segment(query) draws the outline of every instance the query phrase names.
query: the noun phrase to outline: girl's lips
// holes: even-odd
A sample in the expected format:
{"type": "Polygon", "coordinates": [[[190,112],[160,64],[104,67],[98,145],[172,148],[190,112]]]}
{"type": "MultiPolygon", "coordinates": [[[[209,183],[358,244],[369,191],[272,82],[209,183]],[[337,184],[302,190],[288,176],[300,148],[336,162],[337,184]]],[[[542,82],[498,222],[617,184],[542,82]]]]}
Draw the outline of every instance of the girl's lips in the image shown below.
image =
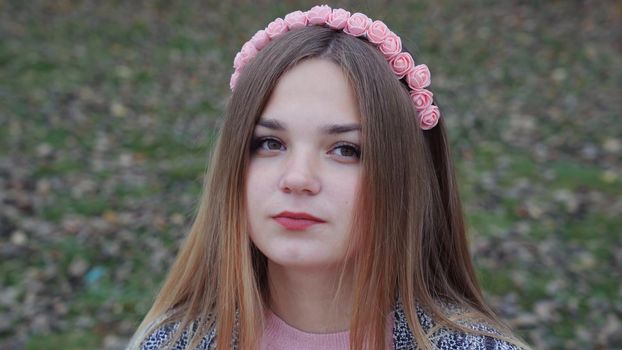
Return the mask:
{"type": "Polygon", "coordinates": [[[314,220],[293,218],[280,216],[281,217],[275,217],[274,219],[287,230],[298,231],[304,230],[309,227],[316,224],[321,224],[322,222],[314,220]]]}

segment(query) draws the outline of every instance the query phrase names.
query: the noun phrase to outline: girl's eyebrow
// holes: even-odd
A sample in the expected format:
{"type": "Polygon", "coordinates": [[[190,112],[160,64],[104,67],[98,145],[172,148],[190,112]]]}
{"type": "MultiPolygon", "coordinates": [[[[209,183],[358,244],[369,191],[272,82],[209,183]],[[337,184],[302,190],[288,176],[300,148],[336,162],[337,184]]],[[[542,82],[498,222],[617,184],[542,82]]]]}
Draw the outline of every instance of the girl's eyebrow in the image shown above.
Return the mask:
{"type": "MultiPolygon", "coordinates": [[[[328,124],[319,128],[323,133],[330,134],[337,134],[349,132],[354,131],[361,131],[361,124],[328,124]]],[[[258,121],[257,125],[265,127],[273,130],[277,130],[281,131],[286,130],[285,125],[281,122],[277,120],[273,119],[263,119],[258,121]]]]}

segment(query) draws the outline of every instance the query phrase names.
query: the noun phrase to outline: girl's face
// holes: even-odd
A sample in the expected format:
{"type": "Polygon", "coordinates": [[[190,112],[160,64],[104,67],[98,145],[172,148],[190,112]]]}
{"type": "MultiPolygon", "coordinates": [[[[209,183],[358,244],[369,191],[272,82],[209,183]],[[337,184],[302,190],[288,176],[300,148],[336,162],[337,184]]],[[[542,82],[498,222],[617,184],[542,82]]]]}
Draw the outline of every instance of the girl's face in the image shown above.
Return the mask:
{"type": "Polygon", "coordinates": [[[360,121],[356,100],[340,67],[330,61],[318,59],[311,59],[302,62],[283,75],[280,79],[254,130],[250,162],[246,180],[246,199],[251,239],[261,252],[272,262],[286,267],[313,268],[329,267],[344,262],[346,245],[348,241],[356,193],[361,175],[360,154],[361,140],[360,121]]]}

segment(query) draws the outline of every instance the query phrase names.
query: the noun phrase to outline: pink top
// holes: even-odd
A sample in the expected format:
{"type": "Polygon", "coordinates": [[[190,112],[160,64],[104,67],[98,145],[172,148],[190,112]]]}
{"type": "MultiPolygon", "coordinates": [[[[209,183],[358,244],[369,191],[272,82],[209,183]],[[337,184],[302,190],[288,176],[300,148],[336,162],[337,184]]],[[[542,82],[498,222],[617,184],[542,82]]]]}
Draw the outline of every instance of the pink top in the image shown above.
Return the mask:
{"type": "MultiPolygon", "coordinates": [[[[293,349],[302,350],[334,350],[349,349],[349,331],[344,331],[332,333],[311,333],[299,330],[289,325],[270,310],[268,309],[266,313],[264,335],[263,334],[261,349],[266,350],[289,350],[293,349]]],[[[388,324],[388,336],[391,340],[393,322],[388,324]]],[[[392,312],[390,319],[394,320],[392,312]]]]}

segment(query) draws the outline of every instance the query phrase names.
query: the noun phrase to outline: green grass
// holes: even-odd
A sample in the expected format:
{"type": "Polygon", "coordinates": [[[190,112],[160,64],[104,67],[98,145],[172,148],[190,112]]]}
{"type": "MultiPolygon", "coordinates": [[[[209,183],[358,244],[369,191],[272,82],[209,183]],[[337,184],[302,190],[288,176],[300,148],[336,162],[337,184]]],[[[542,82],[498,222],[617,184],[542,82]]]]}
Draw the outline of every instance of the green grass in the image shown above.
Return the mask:
{"type": "Polygon", "coordinates": [[[567,188],[572,190],[587,189],[591,189],[601,191],[608,194],[618,196],[622,195],[622,179],[618,178],[610,182],[606,181],[603,170],[598,167],[586,165],[574,162],[565,161],[563,162],[557,162],[550,165],[556,176],[555,186],[559,188],[567,188]]]}
{"type": "Polygon", "coordinates": [[[580,243],[593,242],[601,242],[604,244],[611,241],[620,240],[619,223],[619,218],[605,215],[601,213],[594,213],[584,218],[575,220],[571,225],[569,225],[564,233],[565,238],[571,241],[580,243]]]}
{"type": "Polygon", "coordinates": [[[43,349],[54,349],[79,350],[93,348],[97,348],[102,344],[102,339],[89,330],[82,331],[74,331],[58,334],[41,334],[30,337],[26,345],[26,349],[30,350],[43,349]]]}
{"type": "Polygon", "coordinates": [[[508,274],[504,273],[498,273],[498,271],[493,271],[485,269],[480,268],[477,272],[480,283],[483,289],[492,294],[497,295],[501,295],[509,293],[515,290],[515,286],[512,280],[508,274]]]}
{"type": "Polygon", "coordinates": [[[59,160],[53,160],[48,163],[40,163],[33,173],[33,176],[37,178],[43,178],[56,175],[65,175],[77,172],[83,171],[84,167],[83,163],[76,159],[61,159],[59,160]]]}
{"type": "Polygon", "coordinates": [[[100,216],[106,210],[115,206],[115,201],[109,201],[105,198],[91,196],[77,199],[63,194],[59,194],[52,203],[49,204],[40,209],[39,214],[40,215],[47,220],[54,222],[59,222],[66,214],[75,214],[87,216],[100,216]]]}

